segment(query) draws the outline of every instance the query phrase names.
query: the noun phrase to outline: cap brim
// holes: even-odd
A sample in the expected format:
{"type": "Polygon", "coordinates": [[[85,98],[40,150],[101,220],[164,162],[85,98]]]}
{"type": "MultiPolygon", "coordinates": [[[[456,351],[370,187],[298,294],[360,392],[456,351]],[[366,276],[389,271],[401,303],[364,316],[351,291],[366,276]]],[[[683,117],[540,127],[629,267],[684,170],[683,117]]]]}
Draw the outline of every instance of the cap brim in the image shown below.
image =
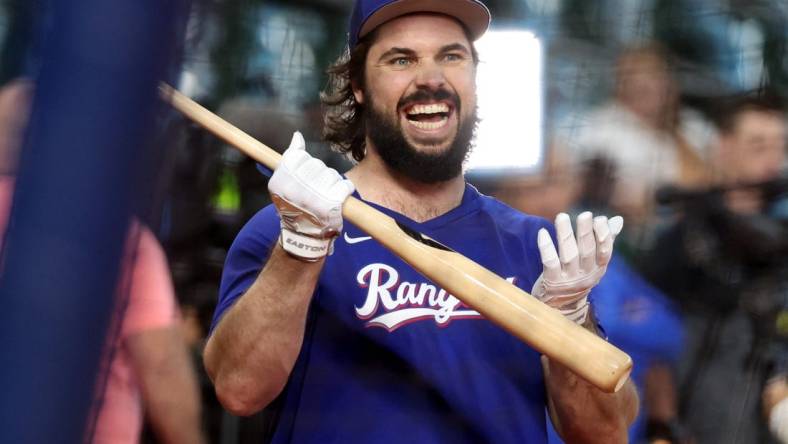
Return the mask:
{"type": "Polygon", "coordinates": [[[386,22],[401,16],[413,13],[435,13],[444,14],[460,21],[469,31],[473,40],[477,39],[486,31],[489,26],[491,18],[490,12],[484,4],[471,0],[448,1],[444,0],[401,0],[381,7],[369,17],[359,31],[358,39],[362,38],[371,31],[386,22]]]}

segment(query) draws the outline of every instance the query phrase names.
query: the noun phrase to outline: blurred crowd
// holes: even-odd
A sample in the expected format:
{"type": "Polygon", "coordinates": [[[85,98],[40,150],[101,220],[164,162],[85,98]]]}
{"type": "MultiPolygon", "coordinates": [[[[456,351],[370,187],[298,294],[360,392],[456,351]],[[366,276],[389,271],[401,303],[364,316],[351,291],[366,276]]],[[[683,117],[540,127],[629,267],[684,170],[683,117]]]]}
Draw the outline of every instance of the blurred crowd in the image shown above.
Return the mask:
{"type": "Polygon", "coordinates": [[[728,442],[767,443],[774,439],[768,429],[771,420],[772,433],[785,433],[774,406],[786,399],[786,361],[788,357],[786,321],[788,266],[788,182],[786,178],[786,115],[782,99],[763,92],[721,99],[714,113],[704,114],[681,105],[677,82],[673,78],[669,53],[656,43],[623,50],[617,61],[615,94],[608,102],[575,119],[579,122],[571,134],[554,133],[548,166],[539,177],[513,178],[498,184],[493,193],[517,209],[549,218],[568,209],[624,214],[627,224],[616,261],[593,293],[596,310],[611,339],[636,359],[633,377],[642,392],[642,412],[631,437],[633,442],[656,441],[714,443],[728,442]]]}
{"type": "MultiPolygon", "coordinates": [[[[609,338],[634,358],[633,378],[641,394],[641,413],[630,434],[632,443],[788,443],[788,117],[785,96],[767,87],[739,94],[719,96],[700,107],[689,105],[677,76],[676,51],[653,41],[619,49],[615,58],[612,96],[547,124],[546,161],[540,173],[478,180],[479,189],[524,212],[552,219],[561,211],[624,215],[626,225],[607,275],[592,293],[593,304],[609,338]]],[[[140,215],[140,231],[154,264],[146,271],[164,280],[134,312],[126,308],[130,297],[120,298],[121,314],[131,319],[108,340],[107,369],[114,358],[124,360],[105,379],[118,378],[124,392],[114,420],[125,424],[137,417],[142,442],[259,442],[269,422],[265,411],[251,418],[236,418],[220,408],[201,363],[201,353],[215,305],[224,254],[241,225],[268,202],[266,180],[252,162],[177,115],[163,116],[161,125],[167,145],[150,213],[140,215]],[[155,259],[165,251],[167,262],[155,259]]],[[[322,122],[316,96],[296,114],[282,112],[270,101],[235,96],[215,104],[219,114],[271,147],[285,147],[293,130],[300,130],[326,163],[344,172],[350,164],[320,141],[322,122]]],[[[7,81],[0,92],[0,205],[7,209],[12,195],[15,160],[21,141],[33,86],[28,80],[7,81]]],[[[97,398],[111,399],[104,384],[97,388],[97,398]]]]}

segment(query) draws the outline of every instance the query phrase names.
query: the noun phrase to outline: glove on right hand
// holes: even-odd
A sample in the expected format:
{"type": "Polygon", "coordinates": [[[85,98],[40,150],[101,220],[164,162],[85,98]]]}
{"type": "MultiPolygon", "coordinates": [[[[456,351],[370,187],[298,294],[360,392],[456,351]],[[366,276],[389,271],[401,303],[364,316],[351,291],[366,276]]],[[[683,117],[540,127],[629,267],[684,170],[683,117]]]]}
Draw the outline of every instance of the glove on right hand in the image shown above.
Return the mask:
{"type": "Polygon", "coordinates": [[[274,204],[280,216],[281,235],[280,244],[285,251],[303,261],[313,262],[333,252],[333,240],[342,231],[342,205],[345,200],[355,189],[351,181],[345,179],[336,171],[328,167],[320,160],[314,158],[306,152],[304,138],[299,132],[295,132],[289,147],[284,153],[281,161],[270,180],[268,186],[274,204]]]}
{"type": "Polygon", "coordinates": [[[583,324],[586,320],[588,309],[587,297],[592,288],[598,283],[604,274],[612,255],[614,239],[620,233],[623,226],[623,220],[619,215],[610,219],[604,216],[593,218],[591,212],[584,212],[577,217],[577,239],[574,234],[569,216],[563,212],[558,215],[555,222],[558,244],[558,253],[549,234],[544,228],[539,230],[537,238],[538,246],[543,265],[543,272],[533,286],[532,295],[548,305],[559,310],[565,317],[579,324],[583,324]]]}

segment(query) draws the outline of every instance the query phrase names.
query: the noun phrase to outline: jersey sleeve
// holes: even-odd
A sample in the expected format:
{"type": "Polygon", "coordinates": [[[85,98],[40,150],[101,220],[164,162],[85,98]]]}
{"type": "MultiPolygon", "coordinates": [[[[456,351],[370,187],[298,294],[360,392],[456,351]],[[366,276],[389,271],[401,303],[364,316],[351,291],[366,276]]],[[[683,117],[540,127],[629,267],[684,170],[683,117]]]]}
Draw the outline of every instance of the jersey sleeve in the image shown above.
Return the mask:
{"type": "Polygon", "coordinates": [[[278,238],[280,229],[278,216],[273,205],[269,205],[254,216],[241,230],[232,244],[228,252],[223,269],[219,292],[219,298],[212,322],[211,331],[215,328],[224,314],[247,290],[257,278],[278,238]]]}

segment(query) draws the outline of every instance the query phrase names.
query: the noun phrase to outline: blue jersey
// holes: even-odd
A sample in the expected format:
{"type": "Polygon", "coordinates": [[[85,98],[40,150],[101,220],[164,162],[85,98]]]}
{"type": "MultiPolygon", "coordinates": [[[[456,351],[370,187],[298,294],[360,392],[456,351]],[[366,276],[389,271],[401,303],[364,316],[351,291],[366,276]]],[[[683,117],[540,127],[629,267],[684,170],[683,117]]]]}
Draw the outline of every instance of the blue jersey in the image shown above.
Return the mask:
{"type": "MultiPolygon", "coordinates": [[[[276,404],[277,421],[272,438],[273,443],[479,443],[546,443],[545,414],[546,395],[539,353],[496,326],[431,282],[346,220],[343,235],[336,240],[333,255],[327,259],[310,306],[302,349],[281,397],[276,404]]],[[[542,227],[554,230],[545,220],[518,212],[466,185],[461,205],[445,214],[420,224],[388,209],[370,204],[399,221],[474,260],[528,292],[543,269],[537,247],[537,231],[542,227]]],[[[214,322],[253,284],[279,234],[279,218],[271,205],[254,216],[240,232],[227,255],[214,322]]]]}

